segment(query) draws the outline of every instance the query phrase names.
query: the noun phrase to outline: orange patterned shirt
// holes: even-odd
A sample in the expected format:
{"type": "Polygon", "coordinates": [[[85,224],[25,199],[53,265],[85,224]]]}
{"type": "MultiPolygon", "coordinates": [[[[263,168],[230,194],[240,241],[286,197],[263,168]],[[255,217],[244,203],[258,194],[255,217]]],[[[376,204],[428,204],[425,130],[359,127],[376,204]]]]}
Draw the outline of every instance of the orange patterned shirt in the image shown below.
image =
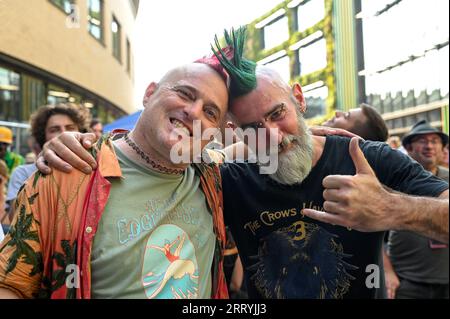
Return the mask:
{"type": "MultiPolygon", "coordinates": [[[[0,288],[6,288],[25,298],[91,298],[91,279],[90,258],[93,241],[100,219],[107,202],[111,185],[107,178],[121,178],[121,170],[109,138],[105,137],[99,140],[93,150],[93,154],[97,158],[98,168],[92,174],[88,175],[76,170],[68,174],[54,170],[49,176],[37,172],[23,185],[15,203],[16,215],[9,232],[0,245],[0,288]]],[[[225,230],[223,218],[223,206],[220,173],[216,164],[197,164],[195,168],[200,177],[202,188],[213,216],[214,230],[217,239],[212,272],[213,280],[212,298],[228,298],[228,294],[223,271],[223,255],[225,244],[225,230]]]]}

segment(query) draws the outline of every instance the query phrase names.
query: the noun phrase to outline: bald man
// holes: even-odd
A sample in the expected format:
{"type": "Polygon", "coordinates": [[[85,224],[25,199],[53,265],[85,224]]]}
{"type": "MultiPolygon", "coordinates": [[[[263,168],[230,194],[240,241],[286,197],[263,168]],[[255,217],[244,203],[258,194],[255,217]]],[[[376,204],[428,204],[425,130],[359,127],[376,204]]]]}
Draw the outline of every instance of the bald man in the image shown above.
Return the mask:
{"type": "MultiPolygon", "coordinates": [[[[227,297],[222,264],[225,233],[218,187],[215,182],[218,171],[204,164],[173,163],[169,152],[176,142],[171,135],[183,134],[193,152],[193,122],[200,121],[202,130],[220,126],[227,110],[228,96],[226,74],[204,63],[194,63],[170,70],[158,83],[152,82],[147,89],[143,100],[145,108],[132,132],[115,134],[111,139],[102,139],[96,144],[94,153],[98,162],[98,169],[88,175],[75,171],[65,174],[55,170],[48,177],[37,173],[27,181],[17,200],[18,217],[0,248],[0,297],[97,298],[221,298],[227,297]],[[166,252],[154,249],[178,238],[186,239],[176,247],[169,247],[166,252]],[[167,256],[177,256],[169,262],[167,256]]],[[[202,141],[201,149],[210,141],[202,141]]]]}

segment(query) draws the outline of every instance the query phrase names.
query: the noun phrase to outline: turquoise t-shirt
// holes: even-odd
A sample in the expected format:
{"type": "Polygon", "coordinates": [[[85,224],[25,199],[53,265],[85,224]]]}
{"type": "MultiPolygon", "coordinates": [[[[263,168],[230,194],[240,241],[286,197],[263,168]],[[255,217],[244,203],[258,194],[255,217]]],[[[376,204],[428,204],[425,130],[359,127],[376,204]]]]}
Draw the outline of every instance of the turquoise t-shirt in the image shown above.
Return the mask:
{"type": "Polygon", "coordinates": [[[200,185],[200,181],[193,168],[189,167],[182,176],[168,175],[151,170],[128,159],[116,146],[115,149],[123,175],[123,179],[111,179],[111,192],[94,239],[91,259],[92,279],[92,298],[210,298],[212,286],[211,279],[211,269],[216,238],[213,232],[213,220],[200,185]]]}

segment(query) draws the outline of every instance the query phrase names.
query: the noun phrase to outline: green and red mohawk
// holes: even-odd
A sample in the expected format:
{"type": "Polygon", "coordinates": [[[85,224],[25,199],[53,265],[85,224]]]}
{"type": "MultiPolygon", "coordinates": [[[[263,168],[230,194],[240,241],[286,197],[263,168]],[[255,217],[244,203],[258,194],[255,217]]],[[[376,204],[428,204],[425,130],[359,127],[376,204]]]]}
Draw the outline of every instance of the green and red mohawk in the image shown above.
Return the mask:
{"type": "Polygon", "coordinates": [[[216,49],[212,44],[213,55],[196,60],[195,63],[203,63],[208,65],[218,72],[226,82],[230,92],[230,97],[236,97],[247,94],[256,87],[256,76],[255,72],[257,64],[243,57],[246,33],[246,27],[241,27],[236,31],[232,28],[229,33],[226,29],[224,32],[224,38],[226,43],[226,47],[222,48],[219,42],[217,35],[215,37],[215,43],[216,49]]]}
{"type": "Polygon", "coordinates": [[[236,31],[232,28],[230,34],[226,29],[224,32],[224,36],[227,47],[223,49],[221,47],[217,35],[215,37],[215,43],[217,50],[212,45],[211,47],[215,57],[217,58],[222,66],[227,72],[230,78],[230,97],[238,97],[246,94],[252,91],[257,86],[256,73],[256,63],[250,60],[245,59],[243,55],[246,37],[246,27],[241,27],[236,31]],[[230,58],[227,48],[231,48],[234,53],[230,58]]]}
{"type": "MultiPolygon", "coordinates": [[[[226,83],[228,88],[229,88],[230,82],[230,78],[227,72],[222,66],[219,60],[213,55],[209,56],[206,56],[202,58],[195,60],[194,63],[202,63],[207,65],[213,69],[223,78],[226,83]]],[[[232,48],[228,47],[224,49],[225,54],[229,56],[230,57],[232,57],[234,52],[232,48]]]]}

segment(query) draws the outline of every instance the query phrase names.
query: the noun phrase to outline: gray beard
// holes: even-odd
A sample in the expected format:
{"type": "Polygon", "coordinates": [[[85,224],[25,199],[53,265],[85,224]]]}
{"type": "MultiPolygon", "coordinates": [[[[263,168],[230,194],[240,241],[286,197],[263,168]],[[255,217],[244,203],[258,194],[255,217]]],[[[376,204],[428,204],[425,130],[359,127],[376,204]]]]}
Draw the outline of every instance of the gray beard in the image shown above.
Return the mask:
{"type": "Polygon", "coordinates": [[[283,154],[280,154],[278,158],[278,168],[275,173],[269,175],[270,178],[281,184],[287,185],[300,184],[308,176],[312,168],[313,148],[312,137],[302,116],[299,114],[297,115],[299,126],[300,135],[290,135],[283,138],[282,144],[286,145],[290,142],[293,143],[293,148],[283,154]]]}

